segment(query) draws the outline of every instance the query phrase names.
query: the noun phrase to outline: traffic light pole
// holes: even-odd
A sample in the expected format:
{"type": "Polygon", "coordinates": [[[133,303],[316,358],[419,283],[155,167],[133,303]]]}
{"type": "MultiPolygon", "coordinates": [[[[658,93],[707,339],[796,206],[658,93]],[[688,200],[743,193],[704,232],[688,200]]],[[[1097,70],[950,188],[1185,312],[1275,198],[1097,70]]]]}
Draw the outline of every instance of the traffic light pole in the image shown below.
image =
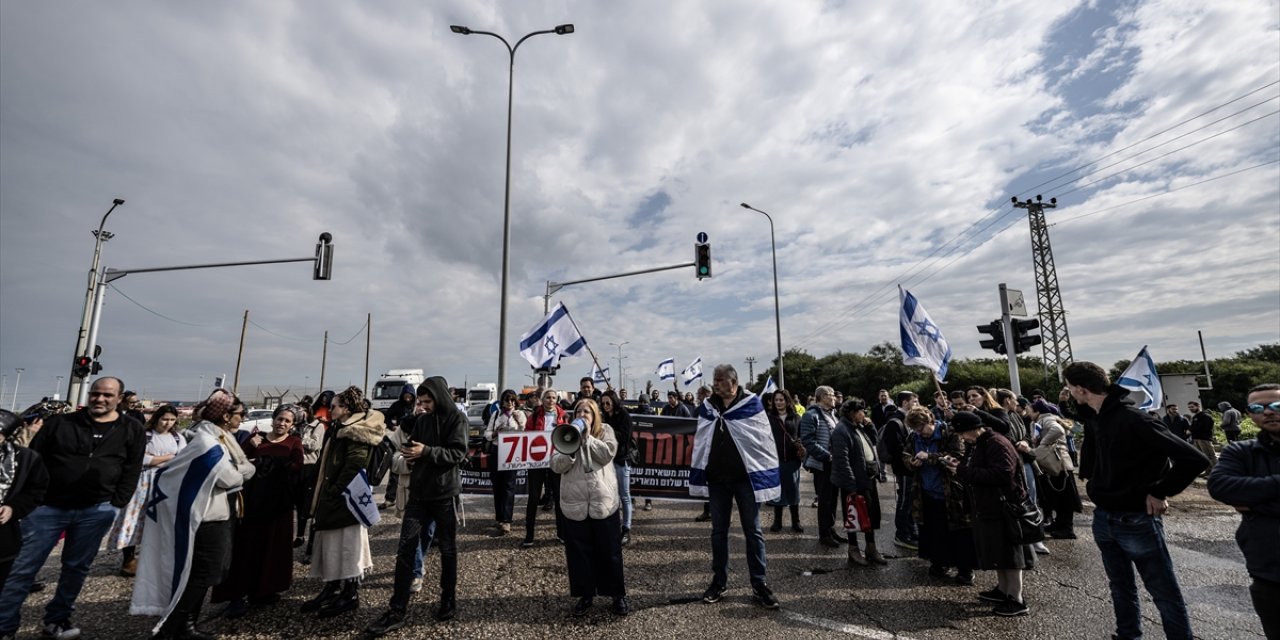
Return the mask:
{"type": "Polygon", "coordinates": [[[999,283],[999,289],[1001,312],[1001,322],[1007,358],[1011,389],[1015,395],[1021,396],[1020,383],[1015,344],[1015,337],[1013,333],[1007,288],[1005,283],[999,283]]]}

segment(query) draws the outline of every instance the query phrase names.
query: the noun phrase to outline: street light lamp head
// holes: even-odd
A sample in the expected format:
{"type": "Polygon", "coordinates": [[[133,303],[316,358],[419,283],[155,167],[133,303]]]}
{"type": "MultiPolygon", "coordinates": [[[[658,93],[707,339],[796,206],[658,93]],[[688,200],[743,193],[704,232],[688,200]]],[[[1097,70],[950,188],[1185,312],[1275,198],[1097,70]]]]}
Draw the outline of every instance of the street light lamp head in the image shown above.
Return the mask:
{"type": "Polygon", "coordinates": [[[1012,196],[1011,198],[1011,202],[1015,204],[1019,203],[1018,202],[1018,197],[1016,196],[1012,196]]]}
{"type": "Polygon", "coordinates": [[[124,204],[126,200],[118,198],[113,199],[113,204],[118,206],[124,204]]]}
{"type": "Polygon", "coordinates": [[[744,203],[740,203],[740,205],[741,207],[750,209],[752,208],[748,203],[742,202],[744,203]]]}
{"type": "Polygon", "coordinates": [[[554,32],[559,35],[571,34],[575,32],[575,28],[573,24],[568,23],[566,24],[559,25],[554,28],[554,32]]]}
{"type": "Polygon", "coordinates": [[[458,34],[467,35],[471,33],[471,31],[468,27],[457,25],[451,25],[450,30],[454,33],[458,34]]]}

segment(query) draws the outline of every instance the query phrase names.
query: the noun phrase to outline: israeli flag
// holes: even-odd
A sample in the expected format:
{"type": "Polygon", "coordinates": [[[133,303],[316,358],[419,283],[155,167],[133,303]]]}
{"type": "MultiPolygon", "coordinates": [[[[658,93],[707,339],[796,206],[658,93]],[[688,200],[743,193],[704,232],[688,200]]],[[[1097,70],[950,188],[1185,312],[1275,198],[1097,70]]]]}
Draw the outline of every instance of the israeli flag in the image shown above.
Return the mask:
{"type": "Polygon", "coordinates": [[[1161,382],[1156,370],[1154,363],[1148,352],[1148,348],[1145,344],[1139,353],[1117,380],[1116,384],[1132,392],[1145,394],[1146,398],[1137,408],[1146,411],[1160,408],[1164,398],[1161,382]]]}
{"type": "Polygon", "coordinates": [[[770,374],[767,380],[766,384],[762,390],[761,395],[777,392],[778,388],[774,380],[770,374]]]}
{"type": "Polygon", "coordinates": [[[343,494],[348,508],[354,517],[366,528],[379,524],[380,516],[367,473],[364,469],[360,469],[358,474],[354,477],[344,490],[343,494]]]}
{"type": "Polygon", "coordinates": [[[675,378],[674,360],[673,358],[669,358],[662,361],[659,365],[655,373],[660,377],[660,380],[670,380],[675,378]]]}
{"type": "Polygon", "coordinates": [[[699,356],[687,367],[681,373],[682,381],[685,386],[691,386],[695,380],[703,378],[702,365],[702,361],[699,356]]]}
{"type": "Polygon", "coordinates": [[[603,383],[608,384],[609,380],[609,375],[610,369],[606,366],[602,371],[598,366],[593,364],[591,375],[592,378],[595,383],[603,383]]]}
{"type": "Polygon", "coordinates": [[[586,342],[563,303],[558,303],[554,309],[537,325],[521,337],[520,354],[536,369],[548,369],[556,366],[561,358],[577,355],[586,346],[586,342]]]}
{"type": "Polygon", "coordinates": [[[935,372],[937,380],[944,383],[952,353],[948,343],[940,330],[914,296],[908,291],[899,286],[901,303],[900,328],[904,364],[924,366],[935,372]]]}

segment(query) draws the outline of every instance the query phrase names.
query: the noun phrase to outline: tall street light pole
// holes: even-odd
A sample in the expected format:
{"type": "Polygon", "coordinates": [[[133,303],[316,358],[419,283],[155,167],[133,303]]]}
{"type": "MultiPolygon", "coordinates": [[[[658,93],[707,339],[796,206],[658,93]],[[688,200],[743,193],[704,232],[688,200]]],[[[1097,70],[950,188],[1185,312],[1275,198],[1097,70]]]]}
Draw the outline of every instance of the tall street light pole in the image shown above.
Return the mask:
{"type": "Polygon", "coordinates": [[[618,370],[616,379],[620,381],[619,388],[622,388],[626,386],[625,379],[623,376],[623,362],[622,347],[630,343],[628,340],[621,343],[609,343],[610,346],[616,346],[618,350],[618,370]]]}
{"type": "MultiPolygon", "coordinates": [[[[86,295],[78,337],[73,359],[83,356],[89,356],[87,348],[87,341],[98,280],[102,242],[112,239],[113,233],[104,230],[107,219],[115,209],[125,203],[125,199],[115,198],[112,205],[103,217],[97,230],[92,232],[95,237],[95,242],[91,268],[89,272],[86,295]]],[[[84,380],[72,375],[69,379],[67,398],[69,402],[76,403],[80,395],[80,387],[85,384],[84,380]]]]}
{"type": "Polygon", "coordinates": [[[777,345],[778,375],[777,385],[779,389],[786,389],[784,378],[784,363],[780,324],[780,308],[778,288],[776,252],[776,245],[773,220],[769,214],[764,211],[755,208],[744,202],[741,207],[763,214],[768,219],[770,228],[773,269],[773,277],[775,304],[775,322],[777,345]]]}
{"type": "Polygon", "coordinates": [[[510,189],[512,118],[514,63],[516,51],[524,41],[536,35],[545,34],[566,35],[574,32],[574,24],[561,24],[552,29],[531,32],[520,38],[513,47],[503,36],[487,31],[473,30],[465,26],[451,25],[450,30],[454,33],[464,35],[479,34],[492,36],[501,41],[509,51],[509,79],[504,197],[503,236],[499,341],[498,360],[498,388],[504,390],[506,366],[505,357],[510,239],[510,189]]]}

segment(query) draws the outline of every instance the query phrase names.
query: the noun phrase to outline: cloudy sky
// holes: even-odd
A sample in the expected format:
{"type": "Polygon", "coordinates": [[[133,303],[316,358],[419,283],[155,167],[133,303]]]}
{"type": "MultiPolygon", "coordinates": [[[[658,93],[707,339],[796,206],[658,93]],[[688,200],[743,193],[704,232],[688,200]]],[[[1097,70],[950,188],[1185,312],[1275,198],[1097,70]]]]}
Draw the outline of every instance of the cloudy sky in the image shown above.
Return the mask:
{"type": "MultiPolygon", "coordinates": [[[[597,353],[616,369],[617,343],[641,386],[661,359],[767,363],[775,352],[769,230],[765,217],[738,207],[745,201],[774,215],[784,344],[815,355],[897,340],[897,283],[913,291],[947,335],[958,358],[982,356],[975,327],[998,315],[997,283],[1023,290],[1034,308],[1035,281],[1026,218],[1008,204],[1010,195],[1058,197],[1048,221],[1075,357],[1110,364],[1149,344],[1155,359],[1199,358],[1198,329],[1212,358],[1280,338],[1280,5],[1276,0],[1105,2],[524,2],[282,2],[6,2],[0,5],[0,363],[6,408],[21,366],[20,406],[52,393],[71,365],[96,227],[114,197],[128,200],[108,219],[103,265],[117,269],[308,256],[322,231],[335,237],[333,280],[316,283],[306,263],[129,275],[107,292],[100,339],[105,369],[152,398],[190,399],[216,375],[233,374],[244,311],[250,312],[240,390],[316,390],[324,332],[330,332],[326,386],[363,382],[366,314],[372,314],[371,376],[392,367],[421,367],[458,385],[496,379],[507,93],[506,50],[494,37],[450,33],[454,23],[511,37],[571,21],[576,34],[535,36],[517,50],[512,146],[508,387],[529,381],[517,341],[541,317],[545,284],[692,261],[694,235],[706,231],[713,245],[714,278],[698,282],[689,269],[569,287],[559,293],[597,353]]],[[[568,361],[561,385],[589,371],[589,360],[568,361]]]]}

